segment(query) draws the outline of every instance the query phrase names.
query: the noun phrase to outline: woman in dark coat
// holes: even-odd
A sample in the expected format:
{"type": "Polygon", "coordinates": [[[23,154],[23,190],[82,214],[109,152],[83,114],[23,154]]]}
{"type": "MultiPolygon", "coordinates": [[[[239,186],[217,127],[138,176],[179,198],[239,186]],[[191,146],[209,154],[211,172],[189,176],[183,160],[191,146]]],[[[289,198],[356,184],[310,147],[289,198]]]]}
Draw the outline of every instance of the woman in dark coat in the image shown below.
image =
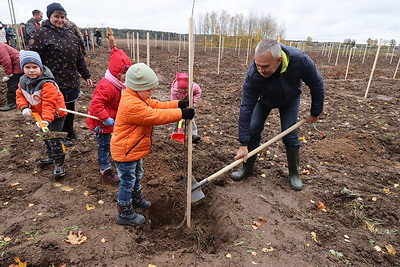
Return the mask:
{"type": "MultiPolygon", "coordinates": [[[[47,6],[47,14],[48,20],[43,21],[41,27],[33,35],[29,42],[28,48],[39,53],[41,57],[43,64],[50,68],[60,89],[64,96],[67,109],[71,110],[75,110],[75,102],[78,98],[80,94],[80,82],[79,75],[86,80],[86,84],[90,86],[94,83],[90,80],[91,75],[86,65],[81,47],[80,47],[78,38],[70,29],[65,26],[66,18],[67,13],[59,3],[53,3],[47,6]]],[[[67,139],[72,140],[78,139],[73,127],[74,115],[69,112],[64,123],[63,131],[68,133],[67,139]]],[[[72,142],[66,142],[66,145],[72,145],[72,142]]]]}

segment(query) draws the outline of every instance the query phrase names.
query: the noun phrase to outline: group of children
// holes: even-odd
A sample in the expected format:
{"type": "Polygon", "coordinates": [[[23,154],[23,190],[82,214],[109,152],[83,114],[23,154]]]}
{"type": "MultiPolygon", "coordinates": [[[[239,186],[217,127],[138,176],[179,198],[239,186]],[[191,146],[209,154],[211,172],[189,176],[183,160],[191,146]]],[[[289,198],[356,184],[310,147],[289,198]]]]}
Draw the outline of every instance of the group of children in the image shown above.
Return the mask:
{"type": "MultiPolygon", "coordinates": [[[[104,76],[97,85],[94,91],[88,113],[98,119],[88,118],[86,122],[90,129],[95,132],[98,145],[98,162],[102,179],[106,182],[119,184],[117,201],[118,213],[116,217],[116,223],[124,225],[136,225],[144,223],[145,217],[135,212],[136,208],[145,209],[151,208],[151,203],[143,198],[140,181],[143,175],[143,159],[150,153],[153,126],[178,122],[183,119],[193,120],[193,141],[197,143],[200,139],[194,119],[195,112],[193,108],[189,108],[188,92],[188,73],[176,73],[176,77],[171,86],[171,101],[159,101],[151,98],[153,91],[158,85],[158,78],[152,69],[142,62],[132,65],[128,56],[121,50],[116,47],[112,33],[107,34],[111,50],[109,64],[104,76]],[[110,155],[115,163],[118,175],[113,172],[110,155]]],[[[21,78],[16,93],[16,104],[24,116],[31,117],[33,113],[38,113],[41,117],[41,121],[37,122],[39,128],[47,127],[50,131],[61,132],[66,113],[59,108],[65,108],[64,99],[49,68],[43,65],[38,52],[21,50],[20,55],[20,66],[24,73],[21,78]]],[[[53,174],[56,179],[65,175],[64,160],[65,156],[62,142],[62,138],[50,138],[45,140],[49,159],[40,161],[44,164],[53,164],[53,174]]],[[[198,101],[201,95],[201,87],[193,83],[194,104],[198,101]]]]}

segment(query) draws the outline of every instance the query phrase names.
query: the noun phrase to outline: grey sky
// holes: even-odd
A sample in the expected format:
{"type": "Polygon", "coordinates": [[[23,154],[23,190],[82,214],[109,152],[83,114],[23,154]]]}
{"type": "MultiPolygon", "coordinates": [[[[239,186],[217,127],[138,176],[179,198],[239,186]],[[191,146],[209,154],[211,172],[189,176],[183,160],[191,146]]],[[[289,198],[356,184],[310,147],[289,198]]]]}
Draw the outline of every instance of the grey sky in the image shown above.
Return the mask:
{"type": "MultiPolygon", "coordinates": [[[[241,12],[246,18],[249,14],[264,15],[271,15],[280,24],[285,26],[286,32],[285,39],[305,40],[308,36],[317,41],[342,41],[347,38],[355,39],[359,43],[364,43],[368,38],[388,40],[395,39],[399,44],[400,36],[398,28],[400,24],[400,1],[396,0],[295,0],[278,1],[242,0],[195,0],[194,19],[200,14],[205,14],[206,12],[226,10],[231,16],[241,12]]],[[[142,29],[183,33],[188,33],[188,20],[191,16],[193,0],[147,0],[143,1],[115,0],[111,1],[97,0],[66,0],[59,1],[67,11],[69,18],[81,27],[103,27],[142,29]]],[[[46,7],[51,1],[13,0],[17,23],[26,22],[31,16],[31,10],[36,9],[42,10],[46,19],[46,7]]],[[[0,21],[7,23],[11,22],[7,0],[0,0],[0,21]]]]}

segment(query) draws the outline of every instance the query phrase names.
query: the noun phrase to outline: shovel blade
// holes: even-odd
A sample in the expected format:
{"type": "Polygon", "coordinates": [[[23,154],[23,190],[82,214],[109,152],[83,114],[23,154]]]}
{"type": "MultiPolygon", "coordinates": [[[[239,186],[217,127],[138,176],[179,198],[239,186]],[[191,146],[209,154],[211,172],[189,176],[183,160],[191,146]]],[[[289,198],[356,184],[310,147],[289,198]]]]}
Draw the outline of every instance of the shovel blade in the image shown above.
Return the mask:
{"type": "MultiPolygon", "coordinates": [[[[201,187],[198,187],[198,188],[192,191],[191,200],[192,203],[194,203],[204,198],[205,196],[206,195],[202,192],[201,187]]],[[[195,182],[192,183],[192,188],[196,188],[199,183],[195,182]]]]}
{"type": "Polygon", "coordinates": [[[171,140],[176,140],[182,143],[184,143],[185,139],[185,137],[184,133],[173,133],[171,136],[171,140]]]}

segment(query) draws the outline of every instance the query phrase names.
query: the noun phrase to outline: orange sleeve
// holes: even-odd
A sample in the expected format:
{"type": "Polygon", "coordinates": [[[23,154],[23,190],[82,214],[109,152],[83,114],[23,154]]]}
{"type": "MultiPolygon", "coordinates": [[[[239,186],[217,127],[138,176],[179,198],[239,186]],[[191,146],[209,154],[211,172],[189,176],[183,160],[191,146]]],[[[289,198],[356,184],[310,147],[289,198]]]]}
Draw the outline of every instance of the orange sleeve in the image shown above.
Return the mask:
{"type": "Polygon", "coordinates": [[[24,107],[29,107],[29,104],[22,92],[21,87],[20,89],[20,84],[18,84],[18,89],[16,91],[16,103],[18,107],[20,110],[24,107]]]}
{"type": "Polygon", "coordinates": [[[41,115],[43,120],[49,121],[50,123],[54,120],[55,116],[55,112],[57,107],[58,89],[56,85],[51,82],[47,82],[43,84],[42,89],[42,113],[41,115]]]}

